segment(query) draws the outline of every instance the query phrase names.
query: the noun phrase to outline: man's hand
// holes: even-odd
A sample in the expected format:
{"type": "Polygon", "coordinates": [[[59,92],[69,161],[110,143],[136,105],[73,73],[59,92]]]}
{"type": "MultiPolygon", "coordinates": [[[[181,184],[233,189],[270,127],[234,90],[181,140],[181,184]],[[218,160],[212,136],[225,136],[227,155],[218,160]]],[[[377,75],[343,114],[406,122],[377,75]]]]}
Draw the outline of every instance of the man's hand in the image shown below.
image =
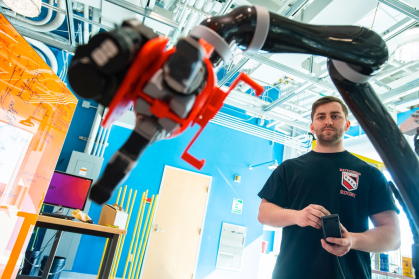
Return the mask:
{"type": "Polygon", "coordinates": [[[329,237],[328,236],[327,241],[334,244],[329,244],[323,239],[321,239],[321,243],[323,248],[330,253],[340,257],[344,255],[349,252],[353,244],[353,239],[351,235],[347,230],[342,224],[340,224],[342,236],[342,238],[335,238],[329,237]]]}
{"type": "Polygon", "coordinates": [[[303,227],[311,226],[318,229],[322,228],[321,217],[326,215],[330,215],[330,212],[323,207],[323,206],[312,204],[310,204],[310,205],[303,209],[299,211],[298,211],[296,223],[298,226],[303,227]]]}

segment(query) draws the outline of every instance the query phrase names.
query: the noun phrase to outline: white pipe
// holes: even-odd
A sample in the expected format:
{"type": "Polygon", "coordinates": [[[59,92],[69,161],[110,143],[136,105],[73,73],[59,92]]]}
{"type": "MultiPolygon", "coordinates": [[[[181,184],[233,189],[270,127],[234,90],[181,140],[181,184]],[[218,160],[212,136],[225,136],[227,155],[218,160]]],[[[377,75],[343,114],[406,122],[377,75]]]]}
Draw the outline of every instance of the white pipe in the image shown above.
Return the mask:
{"type": "Polygon", "coordinates": [[[210,121],[216,124],[221,125],[226,127],[240,131],[249,134],[279,143],[299,149],[305,149],[300,146],[301,142],[289,136],[283,135],[276,132],[247,123],[237,120],[230,118],[232,117],[223,113],[219,113],[210,121]]]}
{"type": "Polygon", "coordinates": [[[214,0],[208,0],[203,7],[203,11],[207,13],[211,11],[214,5],[214,0]]]}
{"type": "Polygon", "coordinates": [[[289,4],[293,2],[295,0],[287,0],[276,13],[280,15],[285,9],[289,8],[289,4]]]}
{"type": "Polygon", "coordinates": [[[96,154],[94,155],[97,156],[99,157],[99,153],[100,154],[103,147],[103,143],[106,136],[109,130],[110,129],[104,129],[106,128],[102,129],[105,131],[103,132],[99,143],[98,142],[99,147],[96,154]]]}
{"type": "Polygon", "coordinates": [[[92,152],[93,146],[98,133],[99,127],[101,123],[102,116],[103,114],[104,108],[103,106],[99,104],[98,107],[92,126],[87,142],[84,152],[90,155],[92,152]]]}
{"type": "Polygon", "coordinates": [[[58,70],[58,64],[55,56],[51,49],[43,43],[33,39],[26,37],[24,37],[26,41],[27,41],[34,46],[40,50],[46,56],[50,63],[51,70],[56,74],[57,74],[58,70]]]}
{"type": "Polygon", "coordinates": [[[182,32],[182,36],[187,36],[190,31],[195,24],[196,21],[198,17],[198,13],[191,11],[190,15],[185,26],[185,27],[182,32]]]}
{"type": "Polygon", "coordinates": [[[108,140],[111,130],[112,126],[108,129],[108,131],[106,135],[104,143],[102,148],[102,152],[100,153],[100,157],[103,157],[105,150],[107,146],[108,140]]]}
{"type": "MultiPolygon", "coordinates": [[[[47,14],[45,18],[39,21],[35,21],[19,15],[17,15],[17,18],[27,23],[34,25],[43,25],[49,22],[52,17],[53,10],[49,8],[47,8],[48,10],[47,14]]],[[[49,5],[53,5],[54,4],[54,0],[49,0],[49,5]]]]}
{"type": "MultiPolygon", "coordinates": [[[[101,14],[100,10],[92,7],[93,14],[92,16],[92,20],[99,23],[101,14]]],[[[96,25],[92,25],[91,36],[92,36],[96,35],[99,31],[100,29],[100,27],[96,25]]]]}
{"type": "MultiPolygon", "coordinates": [[[[35,26],[31,24],[22,21],[17,18],[10,18],[13,20],[10,20],[13,25],[17,25],[32,30],[40,32],[49,32],[55,30],[60,27],[63,23],[67,15],[57,12],[55,18],[50,22],[44,25],[39,26],[35,26]]],[[[57,6],[61,9],[65,9],[66,8],[66,4],[65,0],[58,0],[57,6]]]]}
{"type": "Polygon", "coordinates": [[[196,0],[195,4],[194,5],[195,8],[198,9],[202,9],[205,3],[205,0],[196,0]]]}
{"type": "Polygon", "coordinates": [[[155,4],[155,1],[157,0],[150,0],[149,5],[148,7],[150,7],[148,8],[152,10],[154,8],[155,4]]]}
{"type": "MultiPolygon", "coordinates": [[[[89,32],[89,24],[88,22],[84,22],[83,35],[83,43],[86,44],[88,43],[90,35],[89,32]]],[[[86,4],[84,4],[84,18],[89,19],[89,6],[86,4]]]]}
{"type": "Polygon", "coordinates": [[[184,25],[186,21],[186,19],[191,11],[187,9],[186,9],[182,15],[182,16],[179,21],[179,24],[178,29],[181,30],[184,25]]]}
{"type": "Polygon", "coordinates": [[[49,63],[48,62],[45,56],[42,51],[38,50],[39,49],[34,49],[35,51],[41,58],[45,63],[49,63]]]}
{"type": "Polygon", "coordinates": [[[99,132],[97,136],[97,142],[95,138],[95,144],[94,149],[92,155],[96,156],[97,151],[99,144],[101,138],[104,131],[104,129],[101,125],[99,128],[99,132]]]}

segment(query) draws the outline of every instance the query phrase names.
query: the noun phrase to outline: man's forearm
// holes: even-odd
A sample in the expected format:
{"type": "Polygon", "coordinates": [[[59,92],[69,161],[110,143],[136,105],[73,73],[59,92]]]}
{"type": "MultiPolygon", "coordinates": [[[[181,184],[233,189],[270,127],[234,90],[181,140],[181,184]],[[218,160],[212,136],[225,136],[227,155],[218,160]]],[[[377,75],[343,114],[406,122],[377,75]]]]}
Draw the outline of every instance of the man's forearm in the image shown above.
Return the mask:
{"type": "Polygon", "coordinates": [[[351,249],[353,249],[368,252],[372,252],[376,253],[389,251],[396,250],[400,247],[400,233],[398,229],[393,226],[381,226],[369,230],[365,232],[361,233],[350,233],[353,239],[353,243],[351,249]]]}
{"type": "Polygon", "coordinates": [[[274,227],[284,227],[294,225],[296,225],[296,216],[297,210],[285,209],[270,203],[266,203],[261,206],[259,212],[258,219],[260,223],[274,227]]]}

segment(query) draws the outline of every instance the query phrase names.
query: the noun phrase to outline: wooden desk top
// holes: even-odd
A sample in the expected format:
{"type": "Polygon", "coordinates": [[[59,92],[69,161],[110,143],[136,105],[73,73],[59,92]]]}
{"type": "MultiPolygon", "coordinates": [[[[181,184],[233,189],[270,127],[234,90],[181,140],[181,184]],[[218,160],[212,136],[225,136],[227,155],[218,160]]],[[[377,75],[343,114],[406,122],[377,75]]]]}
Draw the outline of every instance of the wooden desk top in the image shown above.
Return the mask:
{"type": "Polygon", "coordinates": [[[126,230],[119,229],[93,224],[85,223],[78,221],[64,219],[51,217],[47,216],[39,215],[37,221],[38,222],[48,223],[50,224],[66,226],[76,228],[85,229],[95,231],[110,233],[115,234],[124,235],[126,234],[126,230]]]}

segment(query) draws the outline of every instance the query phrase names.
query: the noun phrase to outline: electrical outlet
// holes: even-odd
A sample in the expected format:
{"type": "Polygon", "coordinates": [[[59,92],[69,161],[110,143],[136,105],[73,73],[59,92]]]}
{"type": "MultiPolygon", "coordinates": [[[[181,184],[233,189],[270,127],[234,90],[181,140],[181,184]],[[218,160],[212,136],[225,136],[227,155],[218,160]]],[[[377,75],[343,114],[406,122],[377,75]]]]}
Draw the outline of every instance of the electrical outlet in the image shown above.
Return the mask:
{"type": "Polygon", "coordinates": [[[86,101],[83,101],[82,103],[82,107],[86,108],[90,108],[90,102],[86,101]]]}

